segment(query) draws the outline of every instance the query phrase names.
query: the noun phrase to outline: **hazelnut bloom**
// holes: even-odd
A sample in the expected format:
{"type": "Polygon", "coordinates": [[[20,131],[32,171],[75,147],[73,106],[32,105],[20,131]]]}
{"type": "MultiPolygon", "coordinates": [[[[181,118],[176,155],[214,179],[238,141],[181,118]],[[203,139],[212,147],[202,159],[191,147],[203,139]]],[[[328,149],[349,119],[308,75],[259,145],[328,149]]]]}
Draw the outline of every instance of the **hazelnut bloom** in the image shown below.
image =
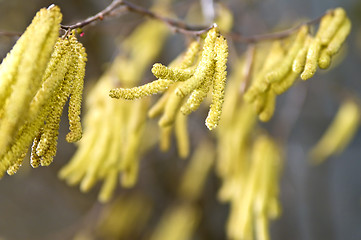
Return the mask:
{"type": "Polygon", "coordinates": [[[63,39],[58,37],[62,16],[58,7],[53,5],[46,9],[42,9],[37,13],[32,22],[0,66],[0,111],[1,115],[0,126],[1,131],[0,152],[0,178],[6,170],[9,174],[14,174],[20,167],[30,145],[33,140],[31,163],[33,167],[49,165],[56,153],[57,137],[61,113],[67,99],[72,95],[69,105],[70,132],[67,137],[68,142],[76,141],[81,138],[80,109],[86,58],[85,49],[77,41],[74,35],[70,34],[63,39]]]}
{"type": "Polygon", "coordinates": [[[179,111],[186,115],[198,109],[210,90],[213,87],[211,107],[206,122],[206,126],[212,131],[218,124],[220,117],[223,103],[226,74],[226,64],[228,56],[228,48],[227,43],[223,36],[219,35],[217,27],[213,27],[207,34],[203,45],[203,49],[201,50],[198,42],[193,42],[180,62],[176,62],[169,67],[157,63],[153,65],[152,72],[158,80],[149,83],[142,86],[128,89],[124,88],[118,88],[110,91],[110,96],[114,98],[134,99],[143,97],[160,92],[167,92],[163,95],[167,97],[161,98],[159,105],[151,109],[150,116],[158,115],[160,112],[164,112],[158,124],[164,128],[170,126],[175,122],[176,116],[179,111]],[[197,62],[197,57],[200,52],[200,56],[197,62]]]}

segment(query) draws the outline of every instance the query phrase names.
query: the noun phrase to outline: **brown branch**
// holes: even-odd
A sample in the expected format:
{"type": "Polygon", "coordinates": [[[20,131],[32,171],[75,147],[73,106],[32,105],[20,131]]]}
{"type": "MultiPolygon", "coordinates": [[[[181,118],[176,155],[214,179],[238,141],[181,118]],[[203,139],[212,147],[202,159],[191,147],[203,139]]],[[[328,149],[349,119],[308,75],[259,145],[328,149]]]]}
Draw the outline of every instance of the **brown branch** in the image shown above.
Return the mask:
{"type": "Polygon", "coordinates": [[[254,60],[256,49],[254,44],[252,44],[248,46],[246,56],[246,63],[244,69],[244,80],[241,84],[241,88],[240,89],[241,93],[240,96],[244,96],[243,95],[247,90],[249,86],[251,81],[252,73],[254,62],[254,60]]]}
{"type": "Polygon", "coordinates": [[[61,25],[61,28],[67,31],[70,31],[74,29],[81,28],[94,22],[99,20],[103,20],[103,18],[109,15],[112,11],[121,6],[123,1],[119,0],[115,0],[103,10],[95,15],[90,17],[75,24],[71,25],[61,25]]]}
{"type": "Polygon", "coordinates": [[[0,36],[11,37],[17,38],[21,36],[21,33],[17,32],[16,32],[0,31],[0,36]]]}
{"type": "Polygon", "coordinates": [[[308,21],[286,30],[278,32],[272,33],[263,34],[246,37],[239,33],[231,33],[229,36],[235,41],[245,43],[255,43],[263,41],[271,41],[273,40],[286,38],[300,29],[302,26],[307,25],[312,25],[317,23],[326,15],[332,13],[332,11],[328,11],[321,16],[315,19],[308,21]]]}
{"type": "Polygon", "coordinates": [[[113,2],[103,10],[95,15],[72,25],[61,25],[62,29],[68,32],[74,29],[81,28],[92,23],[97,21],[102,20],[106,17],[111,15],[113,11],[120,7],[122,7],[129,12],[133,12],[145,16],[162,21],[167,25],[175,32],[186,34],[195,35],[200,35],[208,31],[213,25],[209,27],[188,25],[182,21],[175,19],[167,18],[157,14],[144,8],[127,1],[121,0],[113,0],[113,2]]]}
{"type": "MultiPolygon", "coordinates": [[[[192,25],[187,24],[181,20],[164,17],[147,9],[130,2],[123,0],[113,0],[107,7],[93,16],[74,24],[70,25],[61,25],[61,29],[66,31],[64,37],[68,35],[70,31],[76,29],[84,27],[94,22],[103,20],[104,18],[112,15],[114,11],[121,7],[126,11],[135,13],[155,19],[163,22],[175,32],[181,33],[187,35],[198,36],[210,30],[214,25],[210,26],[192,25]]],[[[235,41],[249,44],[258,42],[262,41],[266,41],[285,38],[298,30],[301,26],[305,25],[311,25],[319,22],[322,17],[330,12],[328,11],[323,15],[318,18],[304,23],[292,28],[288,29],[284,31],[273,33],[263,34],[247,37],[239,33],[232,33],[228,35],[228,36],[235,41]]],[[[20,36],[20,33],[0,32],[0,36],[20,36]]]]}

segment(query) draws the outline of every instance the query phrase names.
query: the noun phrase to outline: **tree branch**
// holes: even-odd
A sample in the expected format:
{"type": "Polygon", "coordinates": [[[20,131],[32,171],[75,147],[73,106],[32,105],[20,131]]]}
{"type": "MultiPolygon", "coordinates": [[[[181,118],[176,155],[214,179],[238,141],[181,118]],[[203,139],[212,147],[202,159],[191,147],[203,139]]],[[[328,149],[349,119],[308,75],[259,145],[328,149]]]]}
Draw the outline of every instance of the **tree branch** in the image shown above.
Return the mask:
{"type": "MultiPolygon", "coordinates": [[[[72,30],[76,29],[81,28],[97,21],[102,21],[106,16],[111,16],[114,11],[121,7],[126,11],[136,13],[140,15],[146,16],[150,18],[158,20],[163,22],[175,32],[181,33],[187,35],[198,36],[210,30],[214,25],[214,24],[210,26],[192,25],[187,24],[181,20],[164,17],[147,9],[130,2],[123,0],[113,0],[106,8],[99,12],[97,14],[79,22],[71,25],[61,25],[61,29],[66,30],[65,37],[72,30]]],[[[234,40],[234,41],[248,44],[285,38],[297,31],[301,26],[306,25],[312,25],[320,21],[321,18],[327,14],[332,13],[332,11],[327,11],[326,13],[319,17],[310,21],[301,24],[295,27],[282,31],[274,33],[263,34],[247,37],[239,33],[231,33],[227,36],[234,40]]],[[[2,32],[0,30],[0,36],[20,36],[20,33],[2,32]]]]}
{"type": "Polygon", "coordinates": [[[312,25],[318,23],[324,16],[328,14],[332,14],[333,11],[327,11],[321,16],[317,18],[300,24],[296,26],[283,31],[272,33],[263,34],[246,37],[239,33],[231,33],[230,36],[231,37],[233,41],[245,43],[255,43],[263,41],[269,41],[286,38],[295,32],[299,30],[302,26],[307,25],[312,25]]]}
{"type": "Polygon", "coordinates": [[[112,11],[121,6],[123,1],[119,0],[115,0],[103,10],[95,15],[88,18],[77,23],[70,25],[61,25],[61,27],[63,30],[70,31],[74,29],[81,28],[94,22],[99,20],[103,20],[104,17],[110,15],[112,11]]]}
{"type": "Polygon", "coordinates": [[[0,36],[11,37],[15,37],[17,38],[21,36],[21,33],[17,32],[16,32],[0,31],[0,36]]]}
{"type": "Polygon", "coordinates": [[[162,21],[163,22],[170,27],[173,31],[185,34],[196,35],[200,35],[208,31],[213,25],[209,27],[188,25],[182,21],[175,19],[167,18],[157,14],[149,10],[139,6],[127,1],[121,0],[113,0],[113,2],[103,10],[95,15],[72,25],[61,25],[62,29],[68,32],[74,29],[81,28],[94,22],[105,19],[103,18],[112,14],[112,12],[118,8],[121,7],[130,12],[133,12],[145,16],[162,21]]]}

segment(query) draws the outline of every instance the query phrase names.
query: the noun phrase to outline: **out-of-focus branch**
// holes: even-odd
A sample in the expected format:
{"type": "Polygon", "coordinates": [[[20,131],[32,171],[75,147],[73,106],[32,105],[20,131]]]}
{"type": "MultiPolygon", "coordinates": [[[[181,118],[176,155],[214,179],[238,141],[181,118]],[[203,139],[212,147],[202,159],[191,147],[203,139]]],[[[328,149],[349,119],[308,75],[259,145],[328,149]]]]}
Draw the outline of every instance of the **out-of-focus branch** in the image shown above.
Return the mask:
{"type": "Polygon", "coordinates": [[[240,90],[241,94],[239,95],[243,96],[244,92],[245,93],[249,86],[251,80],[253,67],[254,63],[254,60],[256,49],[254,45],[255,44],[250,44],[247,49],[246,58],[246,62],[244,70],[244,76],[245,80],[242,82],[240,90]]]}
{"type": "MultiPolygon", "coordinates": [[[[106,17],[112,16],[115,11],[121,8],[126,12],[132,12],[155,19],[164,22],[168,26],[175,32],[181,33],[187,35],[199,36],[214,27],[214,24],[210,26],[192,25],[187,24],[181,20],[169,18],[162,16],[147,9],[130,2],[123,0],[113,0],[107,7],[93,16],[87,18],[77,23],[70,25],[61,25],[61,29],[66,31],[65,37],[71,30],[81,28],[95,22],[103,20],[106,17]]],[[[317,18],[294,27],[280,32],[264,34],[246,37],[239,33],[230,33],[228,36],[234,41],[248,44],[253,43],[272,40],[285,38],[297,31],[301,26],[306,25],[312,25],[320,21],[323,16],[330,13],[329,11],[323,15],[317,18]]],[[[19,36],[19,33],[3,32],[0,31],[0,36],[19,36]]]]}
{"type": "Polygon", "coordinates": [[[121,0],[113,0],[113,2],[103,10],[95,15],[72,25],[63,25],[60,27],[68,32],[74,29],[81,28],[94,22],[105,19],[104,17],[110,16],[115,9],[122,7],[126,11],[133,12],[145,16],[162,21],[163,22],[170,27],[173,31],[185,34],[196,35],[200,35],[208,31],[214,25],[208,27],[204,26],[199,26],[189,25],[180,20],[168,18],[164,17],[153,12],[149,10],[127,1],[121,0]]]}
{"type": "Polygon", "coordinates": [[[17,38],[21,36],[21,33],[15,32],[1,31],[0,32],[0,36],[11,37],[15,37],[17,38]]]}
{"type": "Polygon", "coordinates": [[[263,41],[269,41],[286,38],[300,29],[302,26],[307,25],[312,25],[317,23],[326,15],[331,13],[333,12],[327,11],[321,16],[317,18],[300,24],[296,26],[279,32],[263,34],[246,37],[239,33],[230,33],[229,35],[232,39],[233,41],[245,43],[255,43],[263,41]]]}
{"type": "Polygon", "coordinates": [[[111,15],[111,12],[117,8],[121,6],[123,1],[115,0],[103,10],[98,13],[97,14],[79,22],[71,25],[61,25],[61,28],[65,30],[70,31],[74,29],[81,28],[92,23],[96,21],[103,20],[104,17],[111,15]]]}

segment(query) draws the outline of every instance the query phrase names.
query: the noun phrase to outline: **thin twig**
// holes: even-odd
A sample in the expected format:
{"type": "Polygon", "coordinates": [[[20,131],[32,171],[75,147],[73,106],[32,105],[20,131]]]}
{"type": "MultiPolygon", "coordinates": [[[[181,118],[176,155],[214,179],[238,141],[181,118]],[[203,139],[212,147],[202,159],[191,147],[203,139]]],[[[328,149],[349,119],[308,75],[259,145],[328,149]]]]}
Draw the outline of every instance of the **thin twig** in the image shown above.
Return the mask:
{"type": "Polygon", "coordinates": [[[112,11],[122,5],[122,1],[120,0],[115,0],[103,10],[95,15],[79,22],[75,24],[71,25],[61,25],[61,28],[67,31],[70,31],[74,29],[81,28],[94,22],[99,20],[103,20],[104,17],[109,15],[112,11]]]}
{"type": "MultiPolygon", "coordinates": [[[[121,7],[123,7],[125,11],[132,12],[155,19],[159,20],[163,22],[168,26],[175,32],[181,33],[187,35],[198,36],[210,30],[214,25],[210,26],[192,25],[187,24],[181,20],[164,17],[147,9],[130,2],[123,0],[113,0],[107,7],[98,13],[86,19],[74,24],[70,25],[61,25],[61,29],[65,30],[65,37],[72,30],[84,27],[94,22],[103,20],[106,16],[111,16],[114,11],[121,7]]],[[[325,14],[313,20],[304,23],[292,28],[279,32],[273,33],[263,34],[247,37],[239,33],[232,33],[227,35],[235,41],[249,44],[258,42],[262,41],[266,41],[285,38],[298,30],[301,26],[306,25],[311,25],[319,22],[321,18],[325,15],[331,13],[328,10],[325,14]]],[[[17,33],[5,32],[0,32],[0,36],[21,36],[17,33]]]]}
{"type": "Polygon", "coordinates": [[[72,25],[61,25],[61,28],[67,32],[68,32],[74,29],[81,28],[94,22],[105,19],[103,18],[110,15],[115,10],[120,7],[124,7],[125,10],[155,19],[159,20],[163,22],[169,26],[173,31],[178,32],[184,34],[196,35],[200,35],[208,31],[213,25],[209,27],[188,25],[182,21],[175,19],[167,18],[157,14],[149,10],[127,1],[119,0],[113,0],[113,2],[103,10],[93,16],[72,25]]]}
{"type": "Polygon", "coordinates": [[[0,36],[11,37],[15,37],[17,38],[21,36],[21,33],[17,32],[16,32],[0,31],[0,36]]]}
{"type": "Polygon", "coordinates": [[[240,90],[241,92],[241,97],[245,93],[248,88],[250,84],[254,62],[255,53],[256,49],[254,44],[252,44],[248,46],[246,56],[246,63],[244,69],[244,81],[242,81],[240,90]]]}
{"type": "Polygon", "coordinates": [[[231,33],[230,36],[234,41],[245,43],[254,43],[264,41],[268,41],[285,38],[289,36],[300,29],[302,26],[307,25],[312,25],[317,23],[326,15],[331,13],[332,12],[328,11],[326,13],[321,16],[317,18],[300,24],[296,26],[286,30],[278,32],[272,33],[263,34],[246,37],[239,33],[231,33]]]}

